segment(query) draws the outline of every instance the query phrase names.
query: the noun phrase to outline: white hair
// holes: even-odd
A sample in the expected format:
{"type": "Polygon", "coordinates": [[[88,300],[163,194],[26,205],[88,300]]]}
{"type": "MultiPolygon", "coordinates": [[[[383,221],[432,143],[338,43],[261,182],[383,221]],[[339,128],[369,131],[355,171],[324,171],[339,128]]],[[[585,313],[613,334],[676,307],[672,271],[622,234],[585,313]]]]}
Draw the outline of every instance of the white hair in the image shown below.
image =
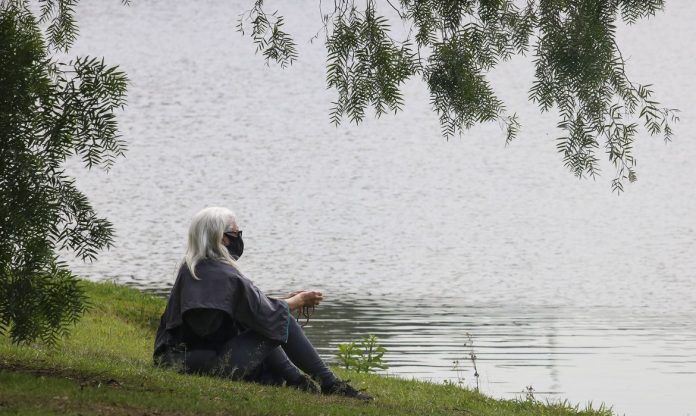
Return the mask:
{"type": "Polygon", "coordinates": [[[222,207],[207,207],[198,212],[193,218],[189,227],[187,248],[183,261],[189,269],[194,279],[199,280],[195,272],[195,267],[201,260],[208,259],[218,260],[231,265],[237,269],[237,265],[222,242],[224,232],[228,231],[229,227],[236,224],[236,218],[234,213],[229,209],[222,207]]]}

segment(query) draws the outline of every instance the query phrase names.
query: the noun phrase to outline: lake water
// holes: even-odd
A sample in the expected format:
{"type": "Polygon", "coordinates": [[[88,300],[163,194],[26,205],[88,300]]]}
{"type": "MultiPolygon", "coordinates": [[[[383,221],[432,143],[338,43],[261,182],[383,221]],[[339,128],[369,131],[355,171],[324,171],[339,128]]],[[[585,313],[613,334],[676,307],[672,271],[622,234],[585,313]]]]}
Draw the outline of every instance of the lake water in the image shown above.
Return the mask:
{"type": "Polygon", "coordinates": [[[186,228],[192,215],[204,206],[223,205],[236,211],[247,243],[240,267],[258,286],[272,294],[309,287],[324,291],[326,298],[305,330],[327,359],[332,357],[338,343],[375,333],[387,348],[388,374],[438,381],[463,379],[464,385],[475,386],[467,339],[473,340],[482,392],[500,398],[524,397],[523,390],[532,385],[536,398],[612,404],[619,415],[696,415],[696,199],[693,190],[695,150],[693,109],[695,56],[690,44],[695,37],[696,2],[668,0],[666,12],[619,32],[619,41],[634,81],[653,84],[660,101],[683,110],[673,144],[645,136],[635,145],[639,178],[620,198],[610,192],[611,167],[596,181],[579,181],[564,169],[555,148],[555,116],[542,114],[525,100],[533,74],[528,58],[517,58],[490,74],[499,94],[524,125],[518,139],[506,149],[500,125],[477,127],[460,138],[443,140],[424,85],[416,80],[405,85],[406,107],[401,114],[336,128],[329,124],[328,112],[335,93],[325,89],[324,44],[308,40],[321,28],[317,1],[277,4],[299,46],[300,60],[287,70],[266,66],[249,39],[234,31],[238,15],[252,5],[252,1],[136,1],[128,8],[115,1],[83,0],[78,9],[81,35],[73,53],[103,56],[110,63],[119,64],[130,76],[129,105],[119,121],[130,151],[110,172],[88,172],[72,161],[69,170],[100,213],[113,221],[118,234],[113,248],[91,265],[72,260],[75,272],[92,280],[110,280],[166,294],[184,249],[186,228]]]}

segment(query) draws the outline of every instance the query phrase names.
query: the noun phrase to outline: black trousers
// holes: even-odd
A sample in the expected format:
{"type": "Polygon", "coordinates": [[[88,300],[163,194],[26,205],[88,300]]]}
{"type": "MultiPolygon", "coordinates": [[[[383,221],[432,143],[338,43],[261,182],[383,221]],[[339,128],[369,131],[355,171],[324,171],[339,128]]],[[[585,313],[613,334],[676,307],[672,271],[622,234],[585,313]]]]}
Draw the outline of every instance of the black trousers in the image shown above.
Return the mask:
{"type": "Polygon", "coordinates": [[[205,349],[192,349],[187,351],[166,353],[162,360],[164,364],[178,367],[185,372],[212,375],[268,384],[280,385],[284,382],[293,382],[301,377],[300,369],[311,377],[319,380],[324,385],[333,383],[335,377],[325,364],[296,321],[290,320],[288,341],[284,344],[269,339],[251,330],[244,331],[217,348],[205,349]]]}

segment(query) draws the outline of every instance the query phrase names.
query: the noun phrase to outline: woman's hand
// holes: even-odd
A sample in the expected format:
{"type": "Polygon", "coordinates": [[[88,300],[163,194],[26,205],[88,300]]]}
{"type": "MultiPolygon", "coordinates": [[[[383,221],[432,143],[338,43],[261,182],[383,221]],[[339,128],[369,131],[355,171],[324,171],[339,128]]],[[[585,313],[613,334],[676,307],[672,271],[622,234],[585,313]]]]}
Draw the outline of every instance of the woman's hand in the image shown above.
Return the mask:
{"type": "Polygon", "coordinates": [[[317,306],[323,300],[323,296],[321,292],[315,291],[302,291],[295,294],[287,300],[288,305],[291,310],[296,310],[301,308],[305,306],[311,307],[312,306],[317,306]]]}
{"type": "Polygon", "coordinates": [[[305,291],[297,294],[302,297],[303,301],[303,306],[309,306],[307,307],[317,306],[323,300],[323,296],[321,292],[317,291],[305,291]]]}

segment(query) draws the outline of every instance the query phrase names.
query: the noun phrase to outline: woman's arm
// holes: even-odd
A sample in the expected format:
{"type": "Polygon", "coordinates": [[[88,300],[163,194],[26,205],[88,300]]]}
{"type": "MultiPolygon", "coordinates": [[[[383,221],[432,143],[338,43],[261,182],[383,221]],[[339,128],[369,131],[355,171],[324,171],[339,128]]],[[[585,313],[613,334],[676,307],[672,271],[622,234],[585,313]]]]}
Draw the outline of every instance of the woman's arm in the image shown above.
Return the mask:
{"type": "Polygon", "coordinates": [[[304,290],[295,290],[297,291],[290,292],[288,295],[280,297],[277,297],[277,299],[281,299],[286,300],[300,293],[306,291],[304,290]]]}
{"type": "Polygon", "coordinates": [[[291,312],[299,309],[305,306],[315,306],[319,304],[323,299],[322,293],[317,291],[304,291],[293,295],[287,299],[285,299],[291,312]]]}

